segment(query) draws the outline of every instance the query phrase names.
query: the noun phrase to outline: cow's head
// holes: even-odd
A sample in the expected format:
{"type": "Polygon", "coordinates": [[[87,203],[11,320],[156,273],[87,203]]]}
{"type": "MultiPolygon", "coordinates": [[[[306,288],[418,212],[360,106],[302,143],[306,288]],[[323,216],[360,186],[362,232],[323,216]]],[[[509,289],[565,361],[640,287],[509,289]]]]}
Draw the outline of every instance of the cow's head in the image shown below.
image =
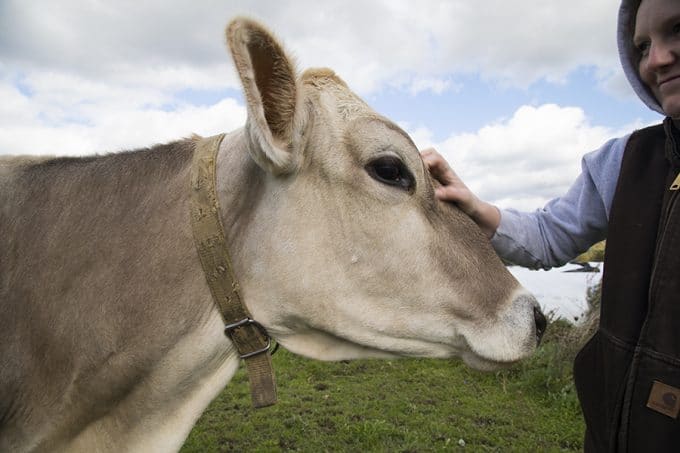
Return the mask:
{"type": "Polygon", "coordinates": [[[304,356],[330,360],[364,357],[414,356],[437,357],[460,357],[473,367],[486,369],[525,358],[535,349],[542,316],[534,298],[526,292],[505,268],[476,224],[454,206],[435,199],[434,185],[411,138],[397,125],[373,111],[330,69],[314,69],[298,75],[279,43],[261,26],[247,19],[237,19],[227,28],[227,38],[244,90],[248,113],[244,136],[251,157],[263,171],[256,181],[258,194],[237,252],[245,302],[254,316],[285,347],[304,356]]]}

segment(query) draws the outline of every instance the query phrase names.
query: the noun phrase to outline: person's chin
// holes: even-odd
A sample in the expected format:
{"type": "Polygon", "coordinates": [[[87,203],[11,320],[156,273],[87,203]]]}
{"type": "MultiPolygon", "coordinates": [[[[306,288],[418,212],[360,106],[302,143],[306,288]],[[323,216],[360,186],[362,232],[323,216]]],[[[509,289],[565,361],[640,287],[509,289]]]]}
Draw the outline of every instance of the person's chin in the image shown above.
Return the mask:
{"type": "Polygon", "coordinates": [[[662,105],[664,113],[672,118],[676,120],[680,120],[680,93],[670,98],[665,99],[662,105]]]}

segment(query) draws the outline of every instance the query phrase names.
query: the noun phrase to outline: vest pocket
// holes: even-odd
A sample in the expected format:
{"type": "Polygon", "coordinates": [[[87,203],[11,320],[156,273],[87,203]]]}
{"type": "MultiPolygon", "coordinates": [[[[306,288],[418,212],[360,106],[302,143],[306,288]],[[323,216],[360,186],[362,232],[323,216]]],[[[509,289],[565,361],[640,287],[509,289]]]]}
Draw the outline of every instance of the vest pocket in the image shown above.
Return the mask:
{"type": "Polygon", "coordinates": [[[628,366],[633,354],[633,348],[629,347],[599,329],[576,356],[574,366],[574,378],[577,392],[586,424],[586,451],[596,451],[600,452],[611,451],[616,448],[616,437],[620,423],[621,407],[622,398],[628,373],[628,366]]]}
{"type": "Polygon", "coordinates": [[[625,445],[627,451],[678,452],[680,447],[680,416],[672,417],[680,407],[680,366],[677,362],[643,349],[639,353],[638,364],[634,380],[630,404],[623,428],[627,445],[625,445]],[[654,381],[661,383],[654,388],[654,381]]]}

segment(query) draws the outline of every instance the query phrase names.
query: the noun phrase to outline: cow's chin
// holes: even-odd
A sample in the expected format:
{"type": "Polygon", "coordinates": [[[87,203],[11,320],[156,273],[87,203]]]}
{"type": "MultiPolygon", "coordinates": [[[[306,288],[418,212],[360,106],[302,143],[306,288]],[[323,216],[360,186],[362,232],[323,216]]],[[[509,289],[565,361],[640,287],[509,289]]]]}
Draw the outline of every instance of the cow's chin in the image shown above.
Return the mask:
{"type": "MultiPolygon", "coordinates": [[[[448,359],[459,358],[471,368],[482,371],[493,371],[511,366],[530,355],[535,347],[518,347],[517,343],[502,341],[494,345],[483,343],[476,348],[473,341],[461,335],[457,336],[456,344],[430,343],[390,337],[381,337],[373,338],[376,344],[362,344],[320,329],[308,327],[304,330],[276,336],[281,346],[296,354],[316,360],[331,361],[362,359],[391,359],[403,357],[418,357],[448,359]]],[[[501,336],[500,340],[507,340],[507,336],[501,336]]]]}
{"type": "Polygon", "coordinates": [[[299,331],[294,334],[276,336],[277,340],[285,348],[292,352],[309,358],[326,361],[332,361],[362,359],[388,359],[412,357],[450,359],[461,355],[461,349],[457,346],[434,342],[426,342],[418,340],[381,336],[376,335],[372,340],[365,337],[361,340],[369,340],[362,343],[357,342],[349,338],[344,338],[329,332],[307,327],[303,334],[299,331]]]}
{"type": "Polygon", "coordinates": [[[327,361],[333,361],[363,359],[391,359],[407,357],[448,358],[456,357],[461,354],[454,348],[440,343],[429,344],[420,341],[406,340],[401,340],[393,338],[382,338],[380,346],[371,344],[361,344],[325,331],[310,328],[303,333],[297,332],[296,334],[279,336],[277,340],[283,347],[296,354],[313,359],[327,361]]]}
{"type": "Polygon", "coordinates": [[[464,363],[471,368],[476,370],[486,372],[495,371],[509,367],[519,362],[519,360],[513,361],[501,362],[490,360],[470,352],[467,352],[461,355],[461,358],[464,363]]]}
{"type": "MultiPolygon", "coordinates": [[[[312,335],[297,336],[280,341],[283,347],[294,353],[308,358],[325,361],[355,360],[372,358],[381,359],[393,359],[397,358],[430,356],[431,354],[395,352],[390,352],[366,346],[356,344],[337,337],[330,336],[326,334],[317,333],[312,335]]],[[[432,358],[459,358],[470,368],[480,371],[494,371],[509,367],[519,361],[497,361],[485,358],[471,351],[456,353],[449,349],[448,353],[432,354],[432,358]]]]}
{"type": "Polygon", "coordinates": [[[332,361],[349,360],[369,358],[395,358],[400,356],[398,354],[378,349],[368,346],[357,344],[337,336],[318,330],[310,329],[303,333],[297,333],[293,335],[280,337],[277,341],[285,348],[294,353],[308,358],[325,361],[332,361]]]}
{"type": "Polygon", "coordinates": [[[481,330],[483,341],[480,340],[480,335],[474,335],[473,338],[466,337],[466,346],[460,354],[461,359],[470,367],[481,371],[493,371],[511,366],[531,356],[534,352],[536,348],[536,344],[535,335],[525,336],[519,336],[513,335],[514,332],[504,334],[500,328],[492,332],[481,330]]]}

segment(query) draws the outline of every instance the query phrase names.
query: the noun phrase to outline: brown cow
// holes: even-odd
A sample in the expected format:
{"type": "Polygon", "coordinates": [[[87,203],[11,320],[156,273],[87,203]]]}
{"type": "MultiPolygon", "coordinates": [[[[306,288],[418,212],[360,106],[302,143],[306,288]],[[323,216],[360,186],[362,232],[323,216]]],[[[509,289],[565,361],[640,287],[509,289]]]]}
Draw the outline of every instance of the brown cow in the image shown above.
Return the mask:
{"type": "MultiPolygon", "coordinates": [[[[398,126],[371,110],[331,70],[310,70],[298,76],[282,48],[263,27],[246,19],[237,19],[227,29],[228,42],[243,84],[248,110],[247,124],[223,138],[217,160],[217,189],[226,240],[247,309],[281,345],[296,353],[324,360],[397,356],[460,357],[474,368],[491,369],[525,358],[533,352],[545,322],[535,302],[506,270],[474,223],[455,207],[435,200],[433,184],[412,141],[398,126]]],[[[136,151],[87,158],[7,159],[0,161],[0,451],[177,451],[202,411],[230,380],[240,363],[208,288],[193,241],[189,211],[191,161],[198,138],[136,151]]]]}

